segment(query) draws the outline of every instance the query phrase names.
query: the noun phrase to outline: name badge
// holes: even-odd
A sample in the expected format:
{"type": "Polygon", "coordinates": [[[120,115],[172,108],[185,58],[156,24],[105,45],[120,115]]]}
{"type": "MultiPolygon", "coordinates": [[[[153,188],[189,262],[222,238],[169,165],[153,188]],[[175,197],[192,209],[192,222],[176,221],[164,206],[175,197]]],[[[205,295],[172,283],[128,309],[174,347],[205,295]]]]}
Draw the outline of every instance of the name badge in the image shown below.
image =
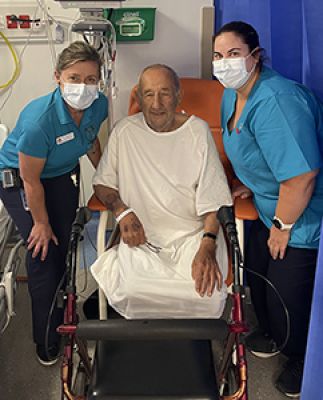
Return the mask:
{"type": "Polygon", "coordinates": [[[59,145],[67,142],[73,140],[75,136],[74,133],[75,132],[72,132],[68,133],[62,136],[57,137],[56,140],[56,144],[59,145]]]}

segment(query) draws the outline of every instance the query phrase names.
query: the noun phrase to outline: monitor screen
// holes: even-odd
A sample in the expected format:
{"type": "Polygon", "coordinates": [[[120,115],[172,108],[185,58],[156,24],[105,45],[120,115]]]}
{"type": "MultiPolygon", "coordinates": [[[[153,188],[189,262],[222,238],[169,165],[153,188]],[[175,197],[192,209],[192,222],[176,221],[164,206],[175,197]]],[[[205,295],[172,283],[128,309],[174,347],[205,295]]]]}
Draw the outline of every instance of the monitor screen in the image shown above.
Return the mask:
{"type": "Polygon", "coordinates": [[[128,0],[74,0],[54,0],[60,3],[63,8],[115,8],[122,7],[122,3],[123,3],[128,0]]]}

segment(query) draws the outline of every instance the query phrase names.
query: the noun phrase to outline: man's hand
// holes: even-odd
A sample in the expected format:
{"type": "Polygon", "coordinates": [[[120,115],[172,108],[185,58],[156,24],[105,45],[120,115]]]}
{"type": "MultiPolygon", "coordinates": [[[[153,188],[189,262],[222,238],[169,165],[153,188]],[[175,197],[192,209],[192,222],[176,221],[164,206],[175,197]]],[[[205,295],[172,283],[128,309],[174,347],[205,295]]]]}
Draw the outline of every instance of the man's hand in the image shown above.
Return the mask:
{"type": "Polygon", "coordinates": [[[34,259],[41,251],[41,261],[44,261],[46,257],[48,252],[48,246],[51,239],[58,246],[58,240],[52,231],[51,226],[47,223],[35,223],[31,231],[27,241],[28,245],[28,250],[33,249],[32,256],[34,259]]]}
{"type": "Polygon", "coordinates": [[[286,249],[289,241],[290,235],[290,231],[286,230],[280,230],[278,229],[274,226],[272,226],[270,230],[270,235],[268,240],[267,243],[272,258],[276,260],[278,258],[283,259],[285,255],[286,249]]]}
{"type": "Polygon", "coordinates": [[[215,253],[216,246],[214,240],[206,238],[201,241],[200,247],[194,258],[192,265],[192,277],[195,282],[195,288],[198,294],[203,298],[206,292],[209,297],[213,294],[215,286],[216,285],[218,291],[222,286],[223,278],[216,260],[215,253]]]}
{"type": "Polygon", "coordinates": [[[132,247],[138,246],[146,242],[146,238],[143,226],[138,218],[134,212],[132,212],[122,218],[119,224],[120,227],[121,237],[124,243],[132,247]]]}

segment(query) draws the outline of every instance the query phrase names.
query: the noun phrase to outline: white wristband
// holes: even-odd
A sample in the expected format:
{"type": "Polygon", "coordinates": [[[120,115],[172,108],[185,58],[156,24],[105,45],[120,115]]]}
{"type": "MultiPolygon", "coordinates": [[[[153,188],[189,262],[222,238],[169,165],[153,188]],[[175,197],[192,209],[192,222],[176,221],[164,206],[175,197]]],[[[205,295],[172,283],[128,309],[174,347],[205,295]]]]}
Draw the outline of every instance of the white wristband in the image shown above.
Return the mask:
{"type": "Polygon", "coordinates": [[[135,211],[131,208],[129,208],[125,210],[120,214],[116,217],[116,222],[119,223],[120,223],[120,222],[124,217],[133,212],[135,211]]]}

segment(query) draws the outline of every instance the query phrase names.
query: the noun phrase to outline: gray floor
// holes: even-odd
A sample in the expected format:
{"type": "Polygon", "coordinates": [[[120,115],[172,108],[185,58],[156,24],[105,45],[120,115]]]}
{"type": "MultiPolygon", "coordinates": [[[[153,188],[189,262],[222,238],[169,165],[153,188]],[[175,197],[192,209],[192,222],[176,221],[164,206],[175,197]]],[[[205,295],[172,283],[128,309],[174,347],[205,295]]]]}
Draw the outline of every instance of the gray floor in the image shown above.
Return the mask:
{"type": "MultiPolygon", "coordinates": [[[[3,400],[60,400],[60,367],[57,365],[50,367],[43,367],[37,362],[34,351],[31,335],[30,310],[30,303],[27,291],[27,285],[24,283],[19,284],[16,298],[17,302],[16,306],[17,314],[11,321],[9,326],[0,339],[0,399],[3,400]]],[[[249,400],[281,400],[286,398],[278,393],[273,385],[273,379],[281,367],[284,361],[283,356],[278,356],[271,359],[263,360],[258,359],[248,353],[249,391],[249,400]]]]}
{"type": "MultiPolygon", "coordinates": [[[[60,367],[59,363],[51,367],[44,367],[39,364],[35,355],[35,348],[32,341],[31,328],[31,316],[30,303],[26,283],[19,283],[16,296],[16,316],[12,318],[6,331],[0,337],[0,400],[61,400],[60,375],[60,367]]],[[[248,354],[249,400],[280,400],[287,399],[274,388],[273,381],[281,369],[284,362],[284,357],[280,355],[270,359],[262,360],[248,354]]],[[[87,292],[92,292],[94,287],[93,281],[85,271],[84,265],[89,265],[95,256],[95,244],[89,239],[95,237],[96,224],[95,220],[88,223],[85,239],[82,243],[86,249],[85,256],[81,258],[81,272],[78,277],[79,299],[87,296],[87,292]]],[[[255,323],[254,317],[251,307],[247,307],[247,319],[251,328],[255,323]]]]}

